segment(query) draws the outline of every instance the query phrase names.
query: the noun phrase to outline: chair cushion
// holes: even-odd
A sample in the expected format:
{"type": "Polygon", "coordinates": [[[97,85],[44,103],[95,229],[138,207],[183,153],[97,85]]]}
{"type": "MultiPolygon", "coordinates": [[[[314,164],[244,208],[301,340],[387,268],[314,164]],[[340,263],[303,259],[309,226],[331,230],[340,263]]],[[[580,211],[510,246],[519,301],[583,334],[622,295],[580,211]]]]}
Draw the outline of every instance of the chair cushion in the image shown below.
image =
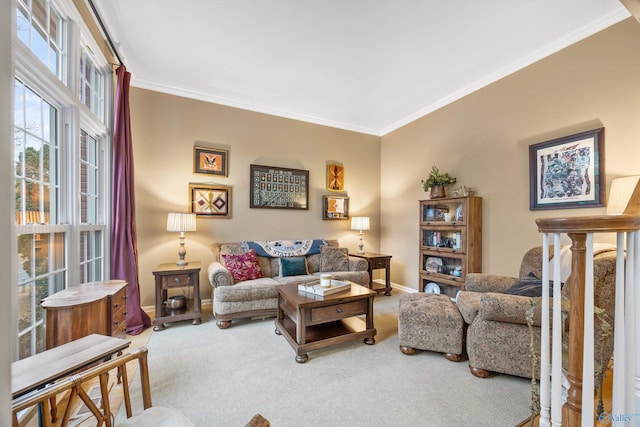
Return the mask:
{"type": "Polygon", "coordinates": [[[348,250],[347,248],[326,246],[321,246],[321,257],[320,272],[349,271],[349,263],[348,250]]]}
{"type": "Polygon", "coordinates": [[[221,255],[226,268],[228,269],[234,279],[234,283],[249,280],[258,279],[263,277],[263,275],[254,250],[250,249],[249,251],[239,254],[225,254],[221,255]]]}
{"type": "Polygon", "coordinates": [[[296,276],[301,275],[308,275],[309,273],[306,262],[306,257],[302,256],[300,257],[285,257],[279,258],[279,267],[280,277],[296,276]]]}

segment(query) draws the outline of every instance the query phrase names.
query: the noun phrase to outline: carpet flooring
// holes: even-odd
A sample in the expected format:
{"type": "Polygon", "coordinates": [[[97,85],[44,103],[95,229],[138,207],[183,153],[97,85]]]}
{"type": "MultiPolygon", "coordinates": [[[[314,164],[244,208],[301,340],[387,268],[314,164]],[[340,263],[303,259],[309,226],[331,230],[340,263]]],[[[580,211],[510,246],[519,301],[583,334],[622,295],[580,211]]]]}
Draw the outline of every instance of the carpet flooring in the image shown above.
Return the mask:
{"type": "MultiPolygon", "coordinates": [[[[254,414],[261,413],[274,427],[295,426],[514,426],[530,414],[530,383],[528,379],[499,375],[484,379],[475,378],[469,372],[466,359],[457,363],[446,360],[440,353],[422,352],[409,357],[399,352],[397,332],[397,311],[400,292],[394,291],[391,296],[376,296],[374,306],[374,323],[377,330],[376,343],[372,346],[357,342],[309,353],[309,361],[303,365],[295,362],[295,353],[283,337],[274,334],[274,319],[235,321],[229,329],[219,330],[213,318],[206,318],[201,325],[191,325],[189,321],[167,324],[165,331],[153,332],[149,341],[149,366],[153,404],[171,407],[181,412],[196,426],[244,426],[254,414]]],[[[139,381],[133,381],[134,390],[139,381]]]]}

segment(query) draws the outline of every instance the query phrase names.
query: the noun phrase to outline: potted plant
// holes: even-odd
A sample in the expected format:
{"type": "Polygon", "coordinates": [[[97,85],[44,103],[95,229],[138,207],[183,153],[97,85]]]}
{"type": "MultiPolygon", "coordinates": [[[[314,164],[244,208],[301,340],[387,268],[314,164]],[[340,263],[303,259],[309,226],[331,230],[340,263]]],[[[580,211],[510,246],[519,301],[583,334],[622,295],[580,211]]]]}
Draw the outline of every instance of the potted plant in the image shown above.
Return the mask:
{"type": "Polygon", "coordinates": [[[456,178],[452,177],[447,173],[442,173],[436,166],[432,166],[432,169],[427,179],[422,181],[424,190],[427,191],[429,188],[431,191],[431,197],[432,199],[445,197],[445,187],[451,184],[456,183],[456,178]]]}

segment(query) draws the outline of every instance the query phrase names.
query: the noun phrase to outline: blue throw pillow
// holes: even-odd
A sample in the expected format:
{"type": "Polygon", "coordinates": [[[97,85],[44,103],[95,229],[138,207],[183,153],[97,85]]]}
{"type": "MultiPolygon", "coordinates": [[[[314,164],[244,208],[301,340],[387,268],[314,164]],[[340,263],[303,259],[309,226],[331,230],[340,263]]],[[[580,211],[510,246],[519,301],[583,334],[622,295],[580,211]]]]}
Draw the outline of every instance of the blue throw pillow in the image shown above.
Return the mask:
{"type": "Polygon", "coordinates": [[[280,267],[280,276],[284,277],[291,276],[301,275],[305,275],[309,274],[307,268],[306,257],[283,257],[279,259],[280,267]]]}

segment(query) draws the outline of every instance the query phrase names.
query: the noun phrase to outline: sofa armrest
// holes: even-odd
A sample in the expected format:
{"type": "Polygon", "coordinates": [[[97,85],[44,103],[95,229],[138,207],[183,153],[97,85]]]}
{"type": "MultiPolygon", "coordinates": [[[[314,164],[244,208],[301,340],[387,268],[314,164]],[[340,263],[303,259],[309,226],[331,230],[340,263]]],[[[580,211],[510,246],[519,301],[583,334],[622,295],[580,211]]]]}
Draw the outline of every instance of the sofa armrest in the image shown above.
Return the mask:
{"type": "MultiPolygon", "coordinates": [[[[480,299],[480,305],[477,318],[484,320],[518,324],[527,325],[527,314],[531,308],[534,298],[525,296],[494,293],[483,293],[480,299]]],[[[534,309],[533,326],[541,326],[541,307],[538,298],[538,303],[534,309]]]]}
{"type": "Polygon", "coordinates": [[[208,276],[211,286],[215,288],[222,286],[230,286],[234,284],[233,278],[230,272],[219,262],[214,261],[209,265],[208,270],[208,276]]]}
{"type": "Polygon", "coordinates": [[[504,293],[516,283],[518,279],[513,277],[479,273],[468,273],[465,278],[465,290],[476,292],[487,292],[504,293]]]}
{"type": "Polygon", "coordinates": [[[366,259],[350,256],[349,257],[349,271],[368,271],[368,269],[369,265],[367,260],[366,259]]]}

